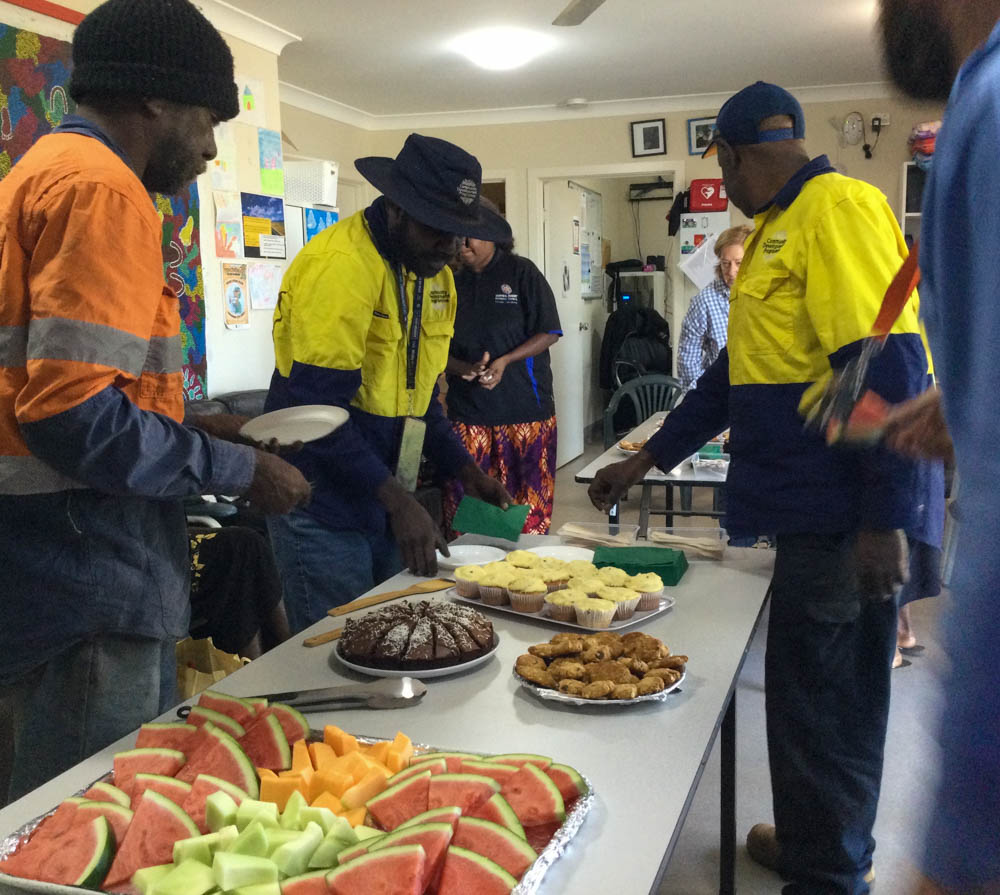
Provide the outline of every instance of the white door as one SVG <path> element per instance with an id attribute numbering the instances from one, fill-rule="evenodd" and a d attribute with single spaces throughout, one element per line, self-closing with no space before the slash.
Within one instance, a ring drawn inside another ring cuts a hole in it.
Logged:
<path id="1" fill-rule="evenodd" d="M 557 466 L 561 466 L 583 454 L 585 422 L 584 357 L 590 349 L 590 331 L 584 316 L 585 306 L 581 296 L 581 257 L 574 253 L 574 219 L 579 220 L 581 211 L 580 192 L 569 187 L 566 179 L 546 181 L 544 185 L 544 212 L 545 274 L 555 296 L 563 332 L 562 338 L 550 349 L 558 429 Z"/>

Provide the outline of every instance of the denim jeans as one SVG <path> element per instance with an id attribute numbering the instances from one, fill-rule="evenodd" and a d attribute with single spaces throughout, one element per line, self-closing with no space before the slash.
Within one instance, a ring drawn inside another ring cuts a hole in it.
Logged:
<path id="1" fill-rule="evenodd" d="M 175 639 L 164 641 L 120 635 L 101 635 L 76 644 L 10 685 L 0 685 L 0 714 L 5 716 L 0 727 L 0 797 L 4 796 L 4 765 L 9 766 L 8 800 L 15 800 L 169 709 L 176 701 Z"/>
<path id="2" fill-rule="evenodd" d="M 325 617 L 327 610 L 345 604 L 402 570 L 402 563 L 396 544 L 390 533 L 375 535 L 360 531 L 330 529 L 311 515 L 301 510 L 286 515 L 268 517 L 267 524 L 281 578 L 290 631 L 296 633 Z"/>
<path id="3" fill-rule="evenodd" d="M 765 693 L 768 745 L 776 828 L 782 852 L 782 873 L 791 883 L 782 891 L 787 895 L 865 895 L 870 891 L 863 878 L 871 864 L 875 842 L 872 833 L 880 789 L 889 706 L 891 662 L 896 638 L 896 601 L 872 602 L 859 593 L 853 550 L 854 535 L 778 535 L 765 665 Z"/>

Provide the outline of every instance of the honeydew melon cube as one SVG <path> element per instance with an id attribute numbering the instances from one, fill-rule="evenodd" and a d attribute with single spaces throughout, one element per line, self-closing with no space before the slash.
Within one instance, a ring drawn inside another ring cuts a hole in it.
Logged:
<path id="1" fill-rule="evenodd" d="M 222 790 L 217 790 L 208 796 L 205 803 L 206 823 L 210 831 L 215 832 L 224 827 L 236 824 L 237 810 L 237 803 L 230 795 Z"/>
<path id="2" fill-rule="evenodd" d="M 132 885 L 142 895 L 151 895 L 151 891 L 153 886 L 156 882 L 172 872 L 175 866 L 172 862 L 168 864 L 156 865 L 139 869 L 133 874 L 132 881 Z"/>
<path id="3" fill-rule="evenodd" d="M 264 883 L 240 887 L 232 891 L 232 895 L 281 895 L 281 888 L 279 883 Z"/>
<path id="4" fill-rule="evenodd" d="M 272 802 L 267 802 L 251 799 L 246 799 L 237 807 L 236 825 L 242 831 L 254 821 L 258 821 L 267 827 L 277 827 L 279 823 L 279 815 L 278 806 Z"/>
<path id="5" fill-rule="evenodd" d="M 172 871 L 153 884 L 149 895 L 204 895 L 216 887 L 216 883 L 213 871 L 211 867 L 197 860 L 187 859 L 176 865 Z"/>
<path id="6" fill-rule="evenodd" d="M 268 848 L 267 855 L 272 856 L 275 851 L 280 847 L 295 840 L 301 835 L 301 831 L 297 830 L 291 830 L 275 829 L 268 831 Z"/>
<path id="7" fill-rule="evenodd" d="M 242 831 L 226 851 L 234 854 L 261 857 L 265 857 L 268 853 L 268 834 L 263 824 L 254 821 Z"/>
<path id="8" fill-rule="evenodd" d="M 323 839 L 323 830 L 318 824 L 310 822 L 296 839 L 281 846 L 271 854 L 271 859 L 281 873 L 287 876 L 296 876 L 304 873 L 307 869 L 311 858 Z"/>
<path id="9" fill-rule="evenodd" d="M 284 810 L 281 814 L 279 822 L 280 826 L 285 829 L 301 830 L 303 825 L 300 821 L 300 812 L 305 808 L 309 808 L 308 803 L 301 791 L 295 790 L 289 797 L 286 803 Z"/>
<path id="10" fill-rule="evenodd" d="M 321 827 L 324 837 L 333 828 L 338 818 L 334 812 L 327 808 L 309 806 L 307 805 L 299 811 L 299 817 L 300 829 L 304 830 L 310 822 L 315 823 Z"/>
<path id="11" fill-rule="evenodd" d="M 212 868 L 216 884 L 224 891 L 230 891 L 237 888 L 265 883 L 276 883 L 278 879 L 278 867 L 268 858 L 229 852 L 218 852 L 214 857 Z"/>

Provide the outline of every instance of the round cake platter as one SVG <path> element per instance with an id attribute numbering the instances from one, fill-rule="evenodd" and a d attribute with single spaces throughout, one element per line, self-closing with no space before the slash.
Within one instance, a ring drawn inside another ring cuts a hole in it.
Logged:
<path id="1" fill-rule="evenodd" d="M 590 706 L 601 708 L 616 706 L 627 706 L 651 702 L 664 702 L 668 696 L 678 690 L 686 677 L 685 671 L 676 682 L 657 693 L 638 696 L 632 699 L 586 699 L 566 694 L 560 691 L 532 683 L 524 678 L 514 670 L 513 675 L 516 681 L 524 688 L 543 700 L 576 707 L 585 707 Z"/>
<path id="2" fill-rule="evenodd" d="M 495 654 L 499 645 L 499 637 L 495 631 L 492 648 L 482 655 L 470 660 L 441 668 L 419 669 L 410 668 L 402 669 L 394 669 L 380 668 L 359 664 L 344 658 L 340 653 L 340 643 L 331 651 L 330 658 L 331 668 L 336 663 L 359 673 L 375 677 L 387 677 L 396 678 L 408 676 L 422 680 L 434 678 L 440 678 L 470 671 L 488 662 Z"/>

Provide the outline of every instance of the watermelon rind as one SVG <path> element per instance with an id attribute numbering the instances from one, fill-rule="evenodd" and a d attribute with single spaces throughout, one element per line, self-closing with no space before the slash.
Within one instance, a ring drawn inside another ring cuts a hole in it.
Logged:
<path id="1" fill-rule="evenodd" d="M 396 891 L 409 891 L 412 883 L 412 890 L 419 892 L 419 884 L 422 879 L 425 856 L 423 848 L 418 845 L 405 845 L 388 848 L 363 855 L 342 866 L 330 871 L 326 878 L 329 891 L 334 895 L 344 891 L 361 891 L 355 887 L 349 889 L 339 886 L 340 881 L 354 880 L 358 883 L 370 874 L 377 873 L 378 864 L 383 863 L 390 869 L 393 883 L 399 887 Z M 412 863 L 418 875 L 412 880 L 401 875 L 399 864 L 408 860 Z"/>
<path id="2" fill-rule="evenodd" d="M 259 785 L 254 766 L 236 740 L 227 733 L 216 726 L 206 724 L 203 728 L 204 739 L 199 747 L 192 755 L 187 763 L 177 774 L 178 778 L 192 783 L 199 774 L 203 773 L 226 780 L 255 798 L 259 796 Z"/>
<path id="3" fill-rule="evenodd" d="M 442 758 L 446 761 L 448 772 L 453 773 L 457 772 L 462 760 L 481 760 L 483 756 L 478 754 L 463 752 L 430 752 L 412 756 L 410 761 L 410 765 L 420 763 L 424 761 Z"/>
<path id="4" fill-rule="evenodd" d="M 369 847 L 369 854 L 400 845 L 417 844 L 424 848 L 426 861 L 422 889 L 427 892 L 445 857 L 446 851 L 452 840 L 454 829 L 451 823 L 441 822 L 410 826 L 401 830 L 399 829 L 383 837 Z"/>
<path id="5" fill-rule="evenodd" d="M 587 786 L 582 776 L 573 768 L 567 765 L 554 763 L 545 769 L 545 773 L 552 779 L 559 789 L 565 803 L 581 796 L 587 791 Z"/>
<path id="6" fill-rule="evenodd" d="M 488 820 L 506 828 L 511 832 L 521 838 L 526 840 L 526 834 L 522 824 L 506 799 L 499 792 L 473 812 L 471 816 L 476 818 Z"/>
<path id="7" fill-rule="evenodd" d="M 546 756 L 528 753 L 507 753 L 489 756 L 488 760 L 495 763 L 510 764 L 515 764 L 519 766 L 526 764 L 531 764 L 543 770 L 552 764 L 552 759 Z"/>
<path id="8" fill-rule="evenodd" d="M 462 815 L 461 809 L 455 806 L 442 806 L 442 807 L 431 809 L 413 817 L 398 826 L 396 830 L 411 826 L 425 823 L 448 822 L 453 826 Z"/>
<path id="9" fill-rule="evenodd" d="M 386 785 L 390 788 L 418 774 L 425 773 L 438 774 L 448 772 L 447 763 L 444 759 L 435 759 L 430 761 L 413 764 L 389 778 Z"/>
<path id="10" fill-rule="evenodd" d="M 502 888 L 509 892 L 517 885 L 517 880 L 505 870 L 494 862 L 472 851 L 451 845 L 448 850 L 438 890 L 441 895 L 463 895 L 479 890 L 462 877 L 462 864 L 471 865 L 473 872 L 478 871 L 478 875 L 484 874 L 496 881 L 495 892 L 500 892 Z"/>
<path id="11" fill-rule="evenodd" d="M 203 895 L 215 888 L 215 878 L 211 867 L 196 860 L 188 859 L 177 864 L 171 872 L 153 883 L 150 895 Z"/>
<path id="12" fill-rule="evenodd" d="M 130 799 L 128 795 L 117 787 L 109 783 L 103 782 L 99 782 L 94 784 L 83 794 L 83 798 L 96 801 L 112 801 L 126 808 L 130 808 Z"/>
<path id="13" fill-rule="evenodd" d="M 317 870 L 286 879 L 280 885 L 282 895 L 313 895 L 313 893 L 327 893 L 326 876 L 329 868 Z"/>
<path id="14" fill-rule="evenodd" d="M 310 726 L 304 715 L 296 709 L 283 703 L 273 703 L 262 710 L 261 715 L 274 715 L 278 720 L 290 744 L 302 739 L 308 739 L 310 732 Z"/>
<path id="15" fill-rule="evenodd" d="M 291 767 L 292 753 L 288 738 L 277 715 L 265 712 L 251 724 L 240 738 L 240 744 L 254 765 L 276 771 L 285 770 Z"/>
<path id="16" fill-rule="evenodd" d="M 145 747 L 172 748 L 187 753 L 195 743 L 198 732 L 198 726 L 181 722 L 149 722 L 140 726 L 136 741 L 136 748 Z"/>
<path id="17" fill-rule="evenodd" d="M 186 755 L 178 750 L 159 748 L 138 748 L 116 753 L 113 757 L 113 773 L 116 786 L 131 797 L 131 789 L 134 777 L 139 773 L 161 774 L 170 777 L 174 777 L 187 761 Z"/>
<path id="18" fill-rule="evenodd" d="M 203 705 L 197 705 L 192 707 L 188 716 L 188 723 L 200 726 L 206 722 L 210 722 L 224 730 L 236 739 L 243 737 L 246 732 L 245 726 L 228 715 Z M 248 722 L 253 720 L 252 716 Z"/>
<path id="19" fill-rule="evenodd" d="M 452 843 L 457 847 L 464 848 L 488 858 L 500 866 L 518 880 L 537 858 L 536 852 L 527 842 L 504 827 L 490 821 L 468 817 L 459 818 Z"/>
<path id="20" fill-rule="evenodd" d="M 406 810 L 392 804 L 397 800 L 407 803 L 405 796 L 411 793 L 426 806 L 428 786 L 433 775 L 429 771 L 411 777 L 387 789 L 370 799 L 366 805 L 368 812 L 383 829 L 392 830 L 414 815 L 406 815 Z"/>
<path id="21" fill-rule="evenodd" d="M 463 761 L 460 767 L 460 773 L 476 774 L 489 777 L 497 781 L 501 785 L 518 771 L 519 767 L 509 763 L 505 763 L 486 761 Z"/>
<path id="22" fill-rule="evenodd" d="M 133 810 L 137 806 L 143 792 L 147 789 L 152 789 L 156 791 L 182 806 L 192 789 L 191 784 L 178 780 L 174 777 L 161 774 L 139 772 L 133 776 L 131 784 L 131 806 Z"/>
<path id="23" fill-rule="evenodd" d="M 217 852 L 214 857 L 212 868 L 217 886 L 224 891 L 232 890 L 240 887 L 278 881 L 278 867 L 268 858 L 260 857 L 229 852 Z"/>
<path id="24" fill-rule="evenodd" d="M 430 779 L 428 797 L 428 808 L 456 805 L 465 812 L 472 811 L 502 789 L 501 785 L 491 778 L 472 774 L 450 773 L 441 775 L 433 775 Z M 460 801 L 455 798 L 453 791 L 457 787 L 463 787 L 469 794 L 478 789 L 477 794 L 480 798 L 473 804 L 470 795 Z"/>
<path id="25" fill-rule="evenodd" d="M 102 801 L 82 800 L 72 818 L 72 826 L 84 822 L 98 816 L 102 816 L 106 818 L 111 826 L 115 838 L 116 846 L 123 840 L 134 814 L 132 810 L 116 803 Z"/>
<path id="26" fill-rule="evenodd" d="M 76 878 L 64 881 L 69 884 L 91 889 L 99 889 L 110 869 L 116 846 L 112 828 L 106 817 L 101 816 L 87 822 L 93 837 L 92 850 L 88 861 Z M 60 849 L 65 848 L 60 844 Z"/>
<path id="27" fill-rule="evenodd" d="M 248 701 L 240 698 L 209 689 L 201 692 L 196 706 L 206 708 L 227 716 L 243 726 L 257 715 L 257 707 Z"/>
<path id="28" fill-rule="evenodd" d="M 565 808 L 562 796 L 558 788 L 549 776 L 533 764 L 527 763 L 522 765 L 518 773 L 503 785 L 500 793 L 508 802 L 524 827 L 556 822 L 561 823 L 565 820 Z"/>

